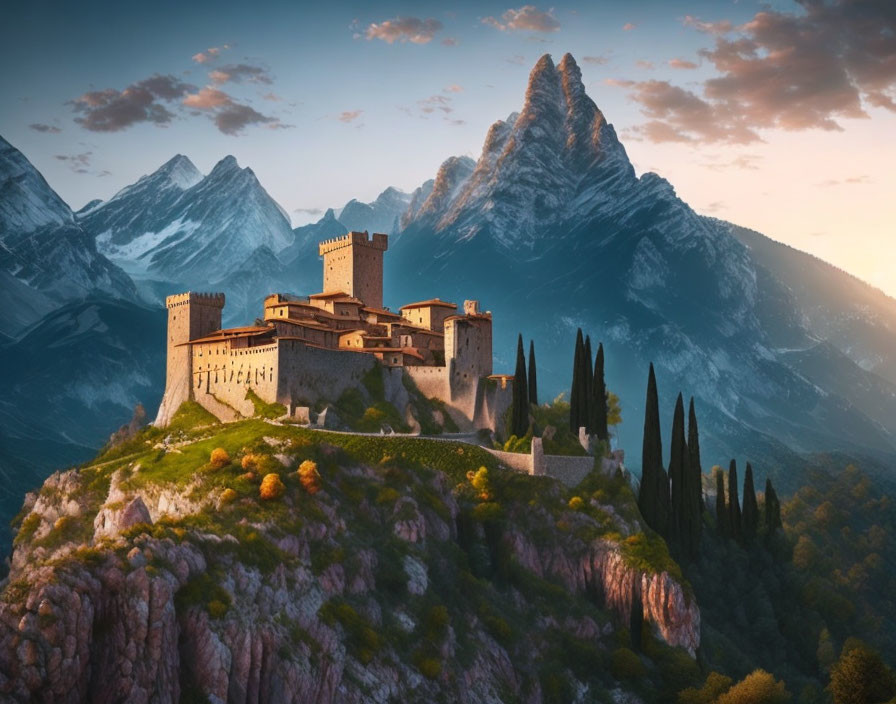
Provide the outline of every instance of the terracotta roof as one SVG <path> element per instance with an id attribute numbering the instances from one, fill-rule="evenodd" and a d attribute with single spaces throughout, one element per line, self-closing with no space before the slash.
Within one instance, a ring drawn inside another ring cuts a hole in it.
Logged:
<path id="1" fill-rule="evenodd" d="M 335 292 L 324 292 L 310 295 L 308 299 L 321 299 L 344 298 L 352 298 L 348 293 L 341 291 Z"/>
<path id="2" fill-rule="evenodd" d="M 447 307 L 452 309 L 456 309 L 457 305 L 453 303 L 443 301 L 437 298 L 424 301 L 411 303 L 401 306 L 400 310 L 427 307 Z"/>
<path id="3" fill-rule="evenodd" d="M 349 303 L 361 306 L 363 306 L 363 301 L 357 298 L 350 296 L 344 296 L 346 297 L 334 299 L 334 302 L 339 303 Z"/>
<path id="4" fill-rule="evenodd" d="M 248 337 L 262 336 L 274 332 L 274 328 L 264 327 L 248 327 L 244 328 L 235 328 L 218 331 L 208 336 L 191 340 L 180 345 L 203 343 L 220 342 L 233 339 Z"/>
<path id="5" fill-rule="evenodd" d="M 309 317 L 316 317 L 318 316 L 331 319 L 336 319 L 345 320 L 344 316 L 338 316 L 310 303 L 291 302 L 287 303 L 281 303 L 276 305 L 287 305 L 291 307 L 300 307 L 314 312 Z M 265 320 L 283 320 L 280 316 L 268 315 Z"/>
<path id="6" fill-rule="evenodd" d="M 375 354 L 398 353 L 414 357 L 422 361 L 424 358 L 422 354 L 416 349 L 407 347 L 401 348 L 388 348 L 383 347 L 379 348 L 364 348 L 360 351 L 363 351 Z"/>
<path id="7" fill-rule="evenodd" d="M 356 329 L 348 329 L 339 331 L 339 335 L 340 337 L 344 335 L 356 333 L 360 333 L 366 335 L 366 330 L 362 329 Z"/>
<path id="8" fill-rule="evenodd" d="M 280 318 L 273 318 L 275 320 L 303 327 L 332 331 L 336 331 L 335 329 L 323 323 L 310 319 Z"/>
<path id="9" fill-rule="evenodd" d="M 433 336 L 444 337 L 444 332 L 432 330 L 411 326 L 404 326 L 404 329 L 410 330 L 412 334 L 421 334 Z"/>
<path id="10" fill-rule="evenodd" d="M 370 307 L 365 306 L 361 309 L 365 312 L 369 312 L 374 313 L 381 316 L 385 316 L 400 319 L 403 317 L 396 312 L 385 309 Z"/>

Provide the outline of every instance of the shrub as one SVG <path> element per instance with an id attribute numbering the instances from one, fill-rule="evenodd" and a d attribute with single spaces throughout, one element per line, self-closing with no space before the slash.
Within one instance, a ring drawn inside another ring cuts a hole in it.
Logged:
<path id="1" fill-rule="evenodd" d="M 229 608 L 229 605 L 218 599 L 213 599 L 207 603 L 207 610 L 212 619 L 220 619 L 226 614 Z"/>
<path id="2" fill-rule="evenodd" d="M 300 465 L 297 472 L 300 482 L 307 492 L 312 495 L 316 494 L 320 489 L 320 476 L 316 462 L 312 460 L 304 460 Z"/>
<path id="3" fill-rule="evenodd" d="M 484 501 L 490 500 L 491 496 L 491 488 L 488 471 L 487 467 L 481 466 L 476 472 L 470 471 L 467 476 L 473 487 L 478 493 L 480 499 Z"/>
<path id="4" fill-rule="evenodd" d="M 245 470 L 252 470 L 257 468 L 259 459 L 258 456 L 252 453 L 246 453 L 242 458 L 241 463 L 241 467 Z"/>
<path id="5" fill-rule="evenodd" d="M 210 457 L 210 463 L 213 468 L 218 469 L 225 467 L 232 461 L 228 453 L 224 448 L 219 447 L 212 450 Z"/>
<path id="6" fill-rule="evenodd" d="M 266 475 L 262 481 L 260 488 L 260 498 L 264 500 L 271 500 L 280 498 L 285 493 L 285 486 L 277 473 L 271 473 Z"/>
<path id="7" fill-rule="evenodd" d="M 716 700 L 717 704 L 785 704 L 793 700 L 783 682 L 775 680 L 774 676 L 762 670 L 755 671 L 733 686 Z"/>
<path id="8" fill-rule="evenodd" d="M 611 656 L 611 672 L 616 679 L 633 681 L 643 678 L 645 674 L 645 668 L 639 656 L 631 650 L 627 648 L 622 647 L 615 650 Z"/>
<path id="9" fill-rule="evenodd" d="M 222 493 L 220 497 L 221 503 L 226 504 L 232 503 L 234 501 L 238 498 L 237 492 L 230 488 L 226 488 Z"/>
<path id="10" fill-rule="evenodd" d="M 415 663 L 418 669 L 423 675 L 429 679 L 434 679 L 438 678 L 442 670 L 442 665 L 440 660 L 436 658 L 419 656 L 415 658 Z"/>
<path id="11" fill-rule="evenodd" d="M 584 505 L 584 502 L 582 498 L 578 496 L 573 496 L 568 503 L 569 508 L 575 511 L 579 511 L 583 509 Z"/>

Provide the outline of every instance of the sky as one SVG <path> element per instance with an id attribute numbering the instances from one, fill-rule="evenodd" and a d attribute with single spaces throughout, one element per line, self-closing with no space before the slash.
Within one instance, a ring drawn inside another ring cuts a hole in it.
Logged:
<path id="1" fill-rule="evenodd" d="M 0 47 L 0 134 L 23 152 L 74 210 L 95 198 L 105 199 L 181 152 L 205 174 L 228 153 L 253 170 L 296 225 L 317 220 L 327 207 L 339 207 L 353 197 L 368 202 L 389 185 L 409 192 L 434 175 L 442 161 L 453 154 L 478 157 L 489 125 L 521 107 L 529 71 L 541 55 L 571 53 L 580 65 L 588 93 L 617 130 L 638 173 L 654 171 L 669 180 L 694 210 L 743 225 L 822 258 L 896 297 L 896 1 L 880 0 L 626 2 L 617 0 L 546 4 L 400 2 L 380 3 L 224 2 L 50 2 L 13 0 L 5 6 Z"/>

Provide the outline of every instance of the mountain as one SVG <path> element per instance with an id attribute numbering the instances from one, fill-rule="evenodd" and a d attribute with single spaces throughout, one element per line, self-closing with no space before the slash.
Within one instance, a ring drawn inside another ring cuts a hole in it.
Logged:
<path id="1" fill-rule="evenodd" d="M 48 184 L 25 156 L 0 136 L 0 293 L 4 304 L 0 309 L 0 332 L 8 336 L 15 336 L 42 316 L 71 300 L 102 294 L 115 298 L 134 300 L 138 297 L 135 287 L 127 275 L 98 252 L 91 236 L 78 225 L 69 207 Z"/>
<path id="2" fill-rule="evenodd" d="M 400 228 L 400 218 L 407 208 L 411 200 L 411 195 L 389 186 L 372 203 L 363 203 L 353 198 L 340 210 L 336 214 L 337 219 L 350 231 L 360 231 L 379 232 L 389 234 L 397 233 Z"/>
<path id="3" fill-rule="evenodd" d="M 730 224 L 700 216 L 676 196 L 673 186 L 652 172 L 637 176 L 612 126 L 586 93 L 575 61 L 568 53 L 557 66 L 546 54 L 532 70 L 522 111 L 490 127 L 481 155 L 471 173 L 445 163 L 424 203 L 403 219 L 405 227 L 390 253 L 390 266 L 403 274 L 386 281 L 389 302 L 419 298 L 423 290 L 454 300 L 476 298 L 495 313 L 496 369 L 509 370 L 517 332 L 536 341 L 539 385 L 552 391 L 568 388 L 576 327 L 606 344 L 608 384 L 624 401 L 618 441 L 633 466 L 638 467 L 647 364 L 656 364 L 666 424 L 678 390 L 696 396 L 706 462 L 721 463 L 734 456 L 750 459 L 774 475 L 798 453 L 833 449 L 890 458 L 896 451 L 896 386 L 890 361 L 896 345 L 894 302 L 852 278 L 820 263 L 797 275 L 804 262 L 796 255 L 780 260 L 771 242 L 755 232 L 749 244 L 745 232 Z M 789 489 L 795 479 L 783 475 L 779 482 Z"/>
<path id="4" fill-rule="evenodd" d="M 260 246 L 277 253 L 294 240 L 289 221 L 280 207 L 266 192 L 250 168 L 240 168 L 233 156 L 223 158 L 205 178 L 186 157 L 178 155 L 155 171 L 79 217 L 82 226 L 96 238 L 98 249 L 135 277 L 173 282 L 220 282 Z"/>
<path id="5" fill-rule="evenodd" d="M 0 516 L 4 519 L 15 514 L 24 494 L 40 484 L 53 469 L 89 459 L 108 439 L 111 432 L 129 419 L 137 402 L 142 403 L 152 418 L 161 399 L 164 381 L 166 312 L 159 308 L 149 308 L 129 301 L 97 298 L 70 303 L 50 313 L 17 340 L 0 346 L 0 363 L 7 372 L 6 388 L 0 400 Z M 0 536 L 0 552 L 6 553 L 10 544 L 5 529 Z"/>
<path id="6" fill-rule="evenodd" d="M 355 437 L 267 423 L 259 418 L 221 425 L 196 405 L 181 410 L 168 429 L 149 428 L 78 469 L 55 474 L 24 500 L 9 577 L 0 588 L 0 697 L 7 701 L 242 701 L 287 703 L 460 701 L 469 703 L 575 701 L 575 692 L 587 692 L 587 701 L 667 701 L 700 676 L 693 659 L 702 632 L 699 607 L 661 539 L 646 535 L 627 481 L 592 473 L 584 500 L 554 478 L 525 476 L 500 466 L 492 455 L 473 445 L 415 438 Z M 632 596 L 635 592 L 651 646 L 642 659 L 628 648 Z"/>

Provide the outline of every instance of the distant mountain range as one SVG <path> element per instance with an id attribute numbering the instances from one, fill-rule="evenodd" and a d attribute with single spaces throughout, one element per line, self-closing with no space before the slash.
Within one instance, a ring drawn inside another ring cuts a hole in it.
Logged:
<path id="1" fill-rule="evenodd" d="M 163 385 L 163 296 L 179 290 L 223 290 L 228 297 L 224 323 L 246 323 L 261 313 L 261 297 L 272 291 L 307 293 L 321 289 L 317 242 L 355 228 L 392 234 L 386 262 L 386 300 L 393 305 L 432 296 L 456 301 L 474 297 L 495 314 L 496 371 L 510 371 L 516 333 L 535 340 L 543 400 L 568 386 L 576 327 L 606 343 L 608 384 L 622 399 L 624 420 L 617 439 L 637 472 L 647 363 L 655 362 L 667 419 L 677 390 L 697 396 L 706 462 L 722 462 L 735 455 L 775 474 L 785 488 L 792 483 L 780 471 L 796 453 L 833 450 L 885 460 L 896 458 L 896 301 L 827 263 L 732 224 L 698 215 L 655 173 L 637 176 L 615 131 L 585 91 L 578 66 L 568 54 L 557 65 L 546 55 L 533 68 L 522 109 L 490 127 L 479 160 L 450 156 L 433 177 L 410 194 L 388 187 L 371 204 L 354 200 L 297 229 L 252 173 L 228 155 L 205 176 L 182 154 L 104 202 L 93 201 L 74 214 L 21 153 L 0 139 L 0 358 L 19 385 L 2 410 L 7 419 L 0 433 L 0 469 L 9 473 L 31 453 L 36 428 L 49 428 L 46 459 L 37 459 L 22 485 L 37 484 L 50 467 L 82 457 L 129 417 L 131 405 L 141 399 L 152 415 Z M 142 330 L 127 329 L 135 319 Z"/>

